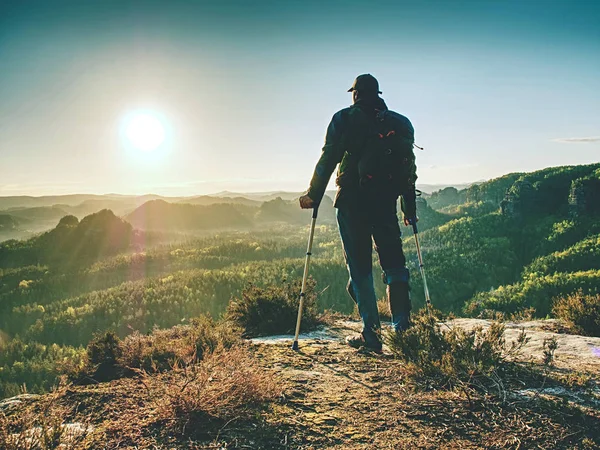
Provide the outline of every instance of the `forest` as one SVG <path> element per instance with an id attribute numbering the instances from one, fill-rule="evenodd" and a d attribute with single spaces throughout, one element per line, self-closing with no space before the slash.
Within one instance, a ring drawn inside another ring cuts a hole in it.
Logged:
<path id="1" fill-rule="evenodd" d="M 10 239 L 0 243 L 0 398 L 27 392 L 47 392 L 59 376 L 84 364 L 87 343 L 103 332 L 111 331 L 120 337 L 183 325 L 204 314 L 218 320 L 223 316 L 230 301 L 250 286 L 266 287 L 298 281 L 302 274 L 310 214 L 297 208 L 296 195 L 278 194 L 274 196 L 230 196 L 183 199 L 78 198 L 70 204 L 42 204 L 36 199 L 0 198 L 0 227 L 15 229 L 33 220 L 55 221 L 50 230 L 32 232 L 28 239 Z M 449 187 L 418 198 L 420 240 L 433 304 L 444 313 L 476 317 L 552 317 L 562 310 L 555 305 L 566 298 L 597 298 L 600 291 L 600 164 L 549 168 L 531 173 L 515 173 L 460 189 Z M 350 314 L 355 307 L 345 290 L 347 276 L 331 198 L 327 196 L 319 214 L 310 273 L 315 285 L 317 309 Z M 412 231 L 402 226 L 414 308 L 423 306 L 423 290 Z M 600 317 L 588 318 L 587 334 L 600 334 Z M 378 264 L 374 264 L 378 296 L 384 295 Z"/>

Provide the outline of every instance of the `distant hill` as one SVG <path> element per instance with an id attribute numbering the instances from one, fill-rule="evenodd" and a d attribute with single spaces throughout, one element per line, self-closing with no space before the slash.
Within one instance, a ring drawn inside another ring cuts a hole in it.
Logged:
<path id="1" fill-rule="evenodd" d="M 185 231 L 227 228 L 248 228 L 253 225 L 251 220 L 239 210 L 243 205 L 223 204 L 201 205 L 170 203 L 163 200 L 153 200 L 147 202 L 125 217 L 125 219 L 137 228 L 144 230 L 152 230 Z"/>
<path id="2" fill-rule="evenodd" d="M 261 202 L 257 200 L 253 200 L 246 197 L 241 196 L 231 197 L 222 197 L 203 195 L 205 196 L 201 196 L 190 198 L 186 198 L 179 200 L 180 203 L 184 203 L 196 205 L 209 205 L 221 203 L 240 204 L 240 205 L 260 207 Z"/>
<path id="3" fill-rule="evenodd" d="M 261 206 L 257 216 L 257 220 L 263 222 L 275 222 L 298 223 L 308 222 L 309 219 L 308 212 L 300 209 L 297 205 L 293 205 L 280 197 L 278 197 L 272 200 L 264 202 Z"/>
<path id="4" fill-rule="evenodd" d="M 53 206 L 19 207 L 11 208 L 5 211 L 0 211 L 0 214 L 8 214 L 18 221 L 19 226 L 15 228 L 15 232 L 9 235 L 0 231 L 0 241 L 11 239 L 18 239 L 31 236 L 32 234 L 47 231 L 55 227 L 59 220 L 63 217 L 69 214 L 70 207 L 67 205 Z"/>
<path id="5" fill-rule="evenodd" d="M 446 184 L 423 184 L 417 183 L 417 189 L 421 190 L 423 193 L 430 194 L 437 191 L 450 187 L 460 190 L 465 189 L 472 185 L 482 183 L 483 181 L 478 182 L 470 183 Z"/>
<path id="6" fill-rule="evenodd" d="M 49 207 L 53 206 L 66 207 L 80 207 L 83 209 L 87 205 L 98 207 L 94 212 L 98 211 L 104 207 L 114 207 L 115 205 L 128 204 L 132 205 L 136 207 L 148 201 L 158 199 L 163 199 L 174 202 L 184 199 L 186 197 L 166 197 L 154 194 L 136 195 L 106 194 L 102 195 L 96 194 L 72 194 L 68 195 L 44 196 L 35 197 L 31 196 L 0 196 L 0 211 L 15 208 Z"/>
<path id="7" fill-rule="evenodd" d="M 257 222 L 283 222 L 293 224 L 302 224 L 309 223 L 311 218 L 312 210 L 304 210 L 300 209 L 296 199 L 288 201 L 278 197 L 272 200 L 264 202 L 261 206 L 256 216 Z M 335 213 L 332 199 L 328 196 L 324 196 L 319 208 L 319 223 L 327 222 L 331 223 L 335 222 Z"/>
<path id="8" fill-rule="evenodd" d="M 31 196 L 14 196 L 0 197 L 0 210 L 4 210 L 15 207 L 26 208 L 36 207 L 51 206 L 58 204 L 73 206 L 80 204 L 85 201 L 91 199 L 104 199 L 111 196 L 88 194 L 74 194 L 70 195 L 46 196 L 35 197 Z"/>
<path id="9" fill-rule="evenodd" d="M 300 197 L 304 192 L 290 192 L 280 191 L 266 192 L 244 193 L 231 192 L 227 191 L 223 191 L 212 195 L 218 197 L 241 197 L 262 202 L 273 200 L 277 198 L 280 198 L 287 201 L 296 199 Z"/>
<path id="10" fill-rule="evenodd" d="M 57 222 L 61 218 L 69 214 L 63 207 L 55 206 L 37 206 L 39 207 L 23 208 L 12 208 L 7 211 L 11 214 L 16 217 L 32 220 L 51 221 Z"/>
<path id="11" fill-rule="evenodd" d="M 2 212 L 0 212 L 0 242 L 11 239 L 20 239 L 29 237 L 32 235 L 28 230 L 30 222 L 28 219 L 23 218 Z"/>
<path id="12" fill-rule="evenodd" d="M 69 206 L 68 209 L 69 213 L 78 217 L 82 217 L 104 209 L 110 209 L 117 215 L 124 215 L 130 212 L 146 201 L 137 201 L 137 198 L 108 198 L 104 199 L 89 199 L 75 206 Z"/>
<path id="13" fill-rule="evenodd" d="M 555 214 L 560 209 L 563 214 L 568 208 L 570 191 L 573 183 L 580 179 L 591 177 L 600 170 L 600 163 L 584 165 L 551 167 L 528 173 L 512 173 L 487 181 L 471 185 L 463 190 L 455 187 L 448 187 L 432 193 L 427 200 L 428 204 L 435 209 L 439 209 L 454 205 L 459 205 L 467 203 L 488 202 L 499 208 L 505 200 L 528 197 L 526 202 L 531 202 L 529 212 L 550 213 Z"/>
<path id="14" fill-rule="evenodd" d="M 13 231 L 19 229 L 19 226 L 25 222 L 27 222 L 26 220 L 19 218 L 13 215 L 7 214 L 0 214 L 0 232 L 9 231 Z"/>
<path id="15" fill-rule="evenodd" d="M 0 232 L 0 241 L 12 238 L 19 238 L 36 233 L 47 231 L 55 227 L 59 220 L 66 215 L 72 215 L 80 219 L 104 209 L 109 209 L 119 216 L 128 214 L 147 201 L 163 197 L 155 195 L 129 196 L 115 194 L 99 195 L 76 194 L 74 195 L 35 197 L 20 196 L 16 197 L 0 197 L 0 214 L 8 214 L 14 217 L 25 219 L 20 234 L 13 234 L 9 236 Z M 171 201 L 181 201 L 184 197 L 172 197 Z"/>
<path id="16" fill-rule="evenodd" d="M 41 235 L 25 241 L 8 241 L 0 244 L 0 267 L 15 267 L 42 264 L 78 266 L 106 256 L 114 255 L 128 249 L 134 240 L 135 233 L 131 225 L 116 216 L 109 210 L 103 210 L 86 217 L 80 221 L 74 216 L 64 216 L 55 228 Z"/>

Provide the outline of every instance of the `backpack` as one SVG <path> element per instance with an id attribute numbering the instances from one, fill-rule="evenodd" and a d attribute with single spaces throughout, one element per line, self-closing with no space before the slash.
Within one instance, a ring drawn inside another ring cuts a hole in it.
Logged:
<path id="1" fill-rule="evenodd" d="M 386 110 L 379 110 L 372 122 L 370 130 L 363 148 L 359 153 L 358 166 L 359 184 L 361 191 L 371 197 L 375 197 L 391 195 L 397 196 L 411 188 L 414 188 L 416 168 L 415 163 L 415 156 L 413 150 L 414 136 L 412 127 L 406 118 L 392 111 Z"/>

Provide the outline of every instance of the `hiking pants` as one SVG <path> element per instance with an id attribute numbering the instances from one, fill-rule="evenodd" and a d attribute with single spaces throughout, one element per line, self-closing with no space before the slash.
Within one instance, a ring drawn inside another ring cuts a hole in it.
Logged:
<path id="1" fill-rule="evenodd" d="M 378 255 L 383 274 L 384 283 L 389 284 L 397 282 L 403 282 L 408 283 L 409 275 L 402 247 L 401 233 L 397 213 L 397 200 L 391 198 L 376 204 L 362 205 L 351 204 L 339 206 L 337 210 L 337 219 L 343 246 L 345 258 L 349 273 L 348 291 L 357 304 L 359 312 L 363 322 L 363 335 L 367 341 L 377 339 L 375 331 L 381 328 L 372 272 L 372 258 L 373 240 Z"/>

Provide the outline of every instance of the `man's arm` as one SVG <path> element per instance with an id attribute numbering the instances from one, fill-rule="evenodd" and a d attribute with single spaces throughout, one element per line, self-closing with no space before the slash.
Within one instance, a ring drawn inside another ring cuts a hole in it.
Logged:
<path id="1" fill-rule="evenodd" d="M 415 186 L 417 178 L 417 169 L 415 160 L 413 155 L 413 159 L 411 163 L 410 172 L 408 183 L 408 189 L 401 193 L 401 209 L 403 213 L 405 225 L 416 223 L 418 220 L 416 209 L 416 197 Z M 406 118 L 408 131 L 408 132 L 414 144 L 414 129 L 411 123 Z"/>
<path id="2" fill-rule="evenodd" d="M 320 158 L 316 165 L 310 184 L 308 191 L 300 199 L 300 204 L 302 208 L 312 208 L 320 203 L 333 172 L 343 157 L 344 149 L 342 143 L 342 124 L 342 112 L 340 111 L 334 115 L 328 127 L 325 140 L 325 144 Z"/>

